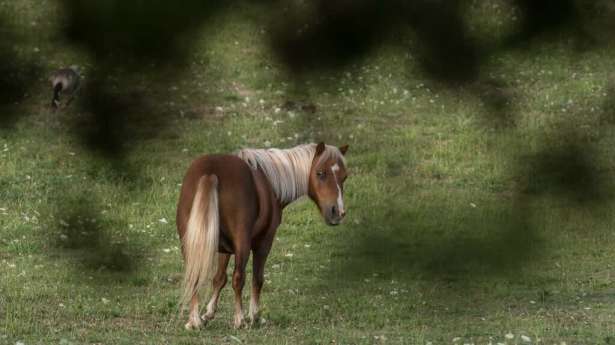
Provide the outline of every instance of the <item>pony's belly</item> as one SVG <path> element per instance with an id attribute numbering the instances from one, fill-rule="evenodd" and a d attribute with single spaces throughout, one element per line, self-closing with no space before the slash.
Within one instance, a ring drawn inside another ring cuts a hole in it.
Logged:
<path id="1" fill-rule="evenodd" d="M 223 231 L 222 230 L 220 235 L 219 242 L 219 246 L 218 250 L 220 253 L 233 254 L 234 252 L 233 246 L 231 241 L 225 236 Z"/>

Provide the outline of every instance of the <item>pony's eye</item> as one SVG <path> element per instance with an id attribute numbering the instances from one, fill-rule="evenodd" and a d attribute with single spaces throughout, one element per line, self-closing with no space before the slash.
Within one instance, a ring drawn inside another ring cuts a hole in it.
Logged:
<path id="1" fill-rule="evenodd" d="M 322 171 L 317 171 L 316 174 L 320 179 L 321 177 L 321 179 L 325 177 L 325 171 L 320 170 Z"/>

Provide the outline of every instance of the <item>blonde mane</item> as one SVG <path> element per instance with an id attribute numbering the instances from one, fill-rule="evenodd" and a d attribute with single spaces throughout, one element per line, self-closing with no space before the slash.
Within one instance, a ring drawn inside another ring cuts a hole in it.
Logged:
<path id="1" fill-rule="evenodd" d="M 308 193 L 308 179 L 312 164 L 316 151 L 317 144 L 305 144 L 288 149 L 278 149 L 274 148 L 268 149 L 243 149 L 238 151 L 236 155 L 247 163 L 252 169 L 256 169 L 260 168 L 269 181 L 277 198 L 284 203 L 290 203 Z M 318 160 L 317 164 L 330 158 L 337 159 L 345 163 L 344 157 L 337 147 L 329 145 L 325 145 L 325 149 Z"/>

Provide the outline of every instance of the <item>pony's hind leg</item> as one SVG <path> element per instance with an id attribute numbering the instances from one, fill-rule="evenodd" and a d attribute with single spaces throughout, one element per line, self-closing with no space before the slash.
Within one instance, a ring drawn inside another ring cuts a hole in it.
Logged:
<path id="1" fill-rule="evenodd" d="M 198 294 L 194 294 L 191 300 L 189 310 L 189 319 L 185 326 L 186 330 L 196 329 L 200 328 L 202 324 L 201 318 L 199 317 Z"/>
<path id="2" fill-rule="evenodd" d="M 250 308 L 249 312 L 251 325 L 254 325 L 259 318 L 259 309 L 260 295 L 261 291 L 264 281 L 264 269 L 266 260 L 269 253 L 270 245 L 264 248 L 260 248 L 253 251 L 253 269 L 252 290 L 250 304 Z"/>
<path id="3" fill-rule="evenodd" d="M 230 254 L 219 254 L 218 269 L 216 275 L 213 280 L 213 291 L 212 296 L 207 306 L 207 310 L 202 318 L 207 321 L 213 319 L 215 315 L 216 310 L 221 291 L 226 284 L 227 280 L 227 274 L 226 272 L 230 257 Z"/>
<path id="4" fill-rule="evenodd" d="M 235 304 L 234 327 L 239 328 L 244 325 L 244 319 L 242 307 L 242 291 L 245 281 L 245 268 L 249 257 L 250 249 L 248 244 L 244 246 L 237 246 L 235 253 L 235 264 L 233 276 L 233 287 L 235 295 Z"/>

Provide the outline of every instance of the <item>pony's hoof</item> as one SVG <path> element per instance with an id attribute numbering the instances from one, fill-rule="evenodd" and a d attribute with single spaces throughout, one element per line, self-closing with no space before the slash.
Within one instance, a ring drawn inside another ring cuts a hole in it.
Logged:
<path id="1" fill-rule="evenodd" d="M 236 329 L 240 329 L 247 325 L 246 324 L 243 317 L 235 317 L 234 324 L 234 328 Z"/>
<path id="2" fill-rule="evenodd" d="M 259 313 L 255 313 L 257 314 L 250 315 L 248 326 L 250 328 L 254 328 L 258 326 L 259 326 L 261 318 L 260 317 Z"/>
<path id="3" fill-rule="evenodd" d="M 210 321 L 214 319 L 215 314 L 213 313 L 206 313 L 202 315 L 201 318 L 204 321 Z"/>
<path id="4" fill-rule="evenodd" d="M 197 330 L 201 328 L 203 324 L 200 319 L 198 321 L 194 320 L 190 320 L 184 325 L 185 329 L 189 331 L 192 330 Z"/>
<path id="5" fill-rule="evenodd" d="M 252 317 L 250 320 L 249 327 L 252 328 L 258 328 L 262 326 L 266 323 L 266 319 L 262 317 L 257 315 L 256 317 Z"/>

